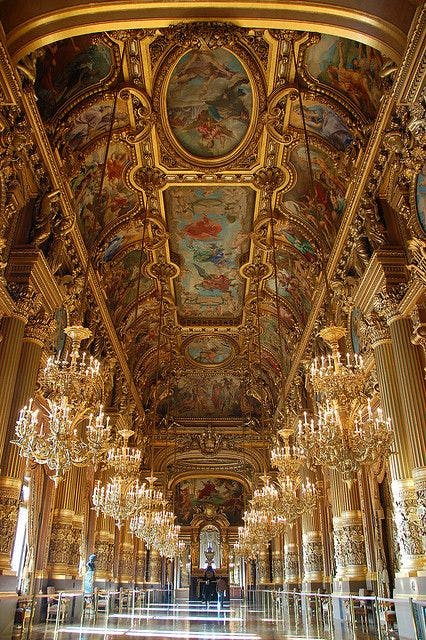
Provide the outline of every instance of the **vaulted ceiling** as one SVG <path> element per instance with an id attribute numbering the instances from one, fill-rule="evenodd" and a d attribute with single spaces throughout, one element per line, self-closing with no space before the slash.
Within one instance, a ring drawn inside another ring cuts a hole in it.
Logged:
<path id="1" fill-rule="evenodd" d="M 389 3 L 389 27 L 381 29 L 382 16 L 366 22 L 365 31 L 354 40 L 355 23 L 349 7 L 339 16 L 336 8 L 328 18 L 328 28 L 322 13 L 317 32 L 309 20 L 284 23 L 270 18 L 268 29 L 257 19 L 231 20 L 224 10 L 220 24 L 212 20 L 179 22 L 166 26 L 146 19 L 142 26 L 119 22 L 114 32 L 108 19 L 96 21 L 96 10 L 90 25 L 69 8 L 56 14 L 57 37 L 45 35 L 46 21 L 31 22 L 37 108 L 69 189 L 81 238 L 89 254 L 100 291 L 101 304 L 108 315 L 144 406 L 156 404 L 160 414 L 170 414 L 181 425 L 213 423 L 239 425 L 245 416 L 272 413 L 309 319 L 321 275 L 335 244 L 345 212 L 346 191 L 390 80 L 383 71 L 402 54 L 405 27 L 410 23 L 411 4 L 397 26 L 396 3 Z M 10 16 L 11 41 L 18 57 L 32 49 Z M 325 16 L 332 3 L 320 3 Z M 42 229 L 37 229 L 34 237 L 42 242 Z M 298 3 L 306 13 L 309 3 Z M 30 21 L 30 6 L 23 11 Z"/>

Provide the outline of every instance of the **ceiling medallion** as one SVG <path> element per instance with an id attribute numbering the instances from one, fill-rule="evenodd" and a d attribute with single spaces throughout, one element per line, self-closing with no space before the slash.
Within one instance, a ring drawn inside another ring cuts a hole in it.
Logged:
<path id="1" fill-rule="evenodd" d="M 257 115 L 266 108 L 266 96 L 264 75 L 259 63 L 240 37 L 227 40 L 207 37 L 207 42 L 199 32 L 194 40 L 186 38 L 171 42 L 156 75 L 153 93 L 153 110 L 161 114 L 157 127 L 161 148 L 180 156 L 173 161 L 181 165 L 183 160 L 192 165 L 209 167 L 228 164 L 247 149 L 249 143 L 254 146 L 264 128 Z M 197 27 L 202 32 L 202 24 Z"/>
<path id="2" fill-rule="evenodd" d="M 231 360 L 235 357 L 237 351 L 235 342 L 224 335 L 206 334 L 202 334 L 193 336 L 186 340 L 182 346 L 182 351 L 187 360 L 193 365 L 210 368 L 223 366 L 229 364 Z"/>

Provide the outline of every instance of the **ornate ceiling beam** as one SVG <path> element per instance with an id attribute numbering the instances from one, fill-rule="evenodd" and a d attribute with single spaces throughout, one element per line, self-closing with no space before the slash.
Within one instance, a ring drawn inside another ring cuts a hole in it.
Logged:
<path id="1" fill-rule="evenodd" d="M 314 9 L 311 1 L 302 2 L 295 0 L 280 1 L 268 0 L 261 2 L 223 0 L 219 1 L 205 0 L 168 0 L 141 2 L 96 0 L 90 3 L 76 0 L 52 0 L 42 3 L 17 3 L 13 0 L 6 0 L 2 5 L 2 22 L 7 35 L 9 50 L 15 61 L 37 48 L 59 39 L 83 34 L 94 30 L 94 24 L 98 31 L 137 28 L 161 28 L 173 23 L 192 20 L 237 22 L 241 27 L 281 28 L 329 33 L 358 40 L 377 48 L 397 62 L 401 59 L 406 45 L 406 38 L 416 8 L 409 2 L 404 3 L 404 12 L 399 0 L 389 0 L 385 3 L 369 3 L 369 12 L 359 10 L 359 1 L 351 0 L 343 4 L 334 0 L 315 1 Z"/>

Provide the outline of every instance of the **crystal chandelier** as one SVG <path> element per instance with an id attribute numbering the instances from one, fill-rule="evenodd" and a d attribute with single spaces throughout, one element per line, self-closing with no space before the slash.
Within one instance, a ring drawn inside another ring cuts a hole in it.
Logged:
<path id="1" fill-rule="evenodd" d="M 13 442 L 20 448 L 20 455 L 48 468 L 54 472 L 52 478 L 56 485 L 72 465 L 83 466 L 91 464 L 97 466 L 108 448 L 111 434 L 110 424 L 101 404 L 97 416 L 87 415 L 89 404 L 100 387 L 101 378 L 99 361 L 79 350 L 81 341 L 91 336 L 90 330 L 80 326 L 69 326 L 64 331 L 72 340 L 71 350 L 64 355 L 53 356 L 49 357 L 41 379 L 42 392 L 47 399 L 48 409 L 39 416 L 39 411 L 33 408 L 33 398 L 20 412 L 15 428 L 16 438 Z"/>
<path id="2" fill-rule="evenodd" d="M 290 443 L 290 438 L 294 431 L 291 427 L 285 427 L 278 430 L 277 434 L 279 437 L 274 447 L 271 451 L 271 464 L 278 469 L 281 476 L 288 477 L 295 481 L 299 478 L 300 480 L 300 471 L 303 464 L 303 457 L 300 448 Z"/>
<path id="3" fill-rule="evenodd" d="M 277 480 L 279 488 L 279 506 L 277 512 L 277 516 L 288 525 L 292 525 L 295 520 L 304 514 L 312 510 L 316 505 L 318 497 L 315 485 L 308 480 L 302 482 L 300 476 L 295 478 L 278 474 Z"/>
<path id="4" fill-rule="evenodd" d="M 124 521 L 146 505 L 146 483 L 140 485 L 137 476 L 142 457 L 141 450 L 128 446 L 128 441 L 134 432 L 128 429 L 123 429 L 118 432 L 123 441 L 121 446 L 113 447 L 108 451 L 106 465 L 112 472 L 112 478 L 104 485 L 98 480 L 93 490 L 92 500 L 96 513 L 102 513 L 113 518 L 119 528 Z"/>
<path id="5" fill-rule="evenodd" d="M 67 397 L 63 396 L 59 402 L 48 400 L 49 407 L 46 413 L 39 418 L 39 410 L 33 408 L 33 399 L 31 398 L 28 405 L 21 409 L 15 428 L 16 438 L 13 442 L 20 448 L 20 455 L 41 465 L 45 465 L 55 473 L 51 476 L 56 486 L 72 465 L 83 466 L 90 464 L 97 465 L 104 454 L 110 438 L 110 428 L 109 417 L 105 417 L 102 405 L 97 416 L 90 415 L 87 425 L 81 428 L 86 438 L 80 438 L 78 424 L 86 419 L 83 412 L 76 416 L 69 404 Z"/>
<path id="6" fill-rule="evenodd" d="M 317 416 L 309 420 L 305 411 L 303 422 L 299 420 L 297 439 L 298 446 L 311 464 L 335 469 L 342 473 L 344 481 L 350 485 L 362 466 L 372 466 L 389 456 L 393 438 L 390 419 L 385 419 L 381 409 L 372 410 L 371 399 L 366 397 L 363 392 L 366 376 L 362 357 L 356 354 L 352 359 L 348 353 L 344 362 L 338 349 L 338 341 L 347 333 L 343 327 L 330 326 L 320 332 L 321 336 L 331 348 L 331 355 L 321 358 L 321 364 L 316 357 L 311 367 L 310 376 L 313 387 L 320 399 Z"/>
<path id="7" fill-rule="evenodd" d="M 70 337 L 72 342 L 70 351 L 56 356 L 49 356 L 41 380 L 42 387 L 46 395 L 55 397 L 66 396 L 69 401 L 75 401 L 80 405 L 83 393 L 86 402 L 93 397 L 95 391 L 99 388 L 101 379 L 100 370 L 100 362 L 91 355 L 80 349 L 81 341 L 91 337 L 92 332 L 84 326 L 69 326 L 64 329 L 65 334 Z"/>
<path id="8" fill-rule="evenodd" d="M 154 548 L 158 550 L 161 556 L 173 558 L 178 555 L 182 546 L 179 541 L 180 526 L 174 524 L 175 516 L 172 512 L 167 510 L 167 500 L 161 499 L 161 508 L 156 508 L 154 504 L 150 510 L 143 510 L 133 516 L 130 521 L 130 530 L 137 537 L 144 540 L 148 548 Z"/>

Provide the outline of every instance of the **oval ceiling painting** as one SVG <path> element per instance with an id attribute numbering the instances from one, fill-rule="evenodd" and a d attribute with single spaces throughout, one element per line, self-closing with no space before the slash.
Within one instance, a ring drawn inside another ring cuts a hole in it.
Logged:
<path id="1" fill-rule="evenodd" d="M 185 354 L 192 363 L 204 366 L 221 365 L 227 363 L 235 354 L 235 349 L 234 344 L 223 336 L 217 335 L 201 335 L 188 340 L 184 349 Z"/>
<path id="2" fill-rule="evenodd" d="M 192 155 L 202 159 L 220 158 L 229 154 L 242 143 L 249 129 L 252 114 L 253 98 L 252 88 L 247 72 L 237 57 L 226 49 L 220 48 L 210 51 L 190 50 L 178 62 L 172 73 L 167 89 L 166 97 L 169 126 L 174 136 L 183 148 Z"/>

